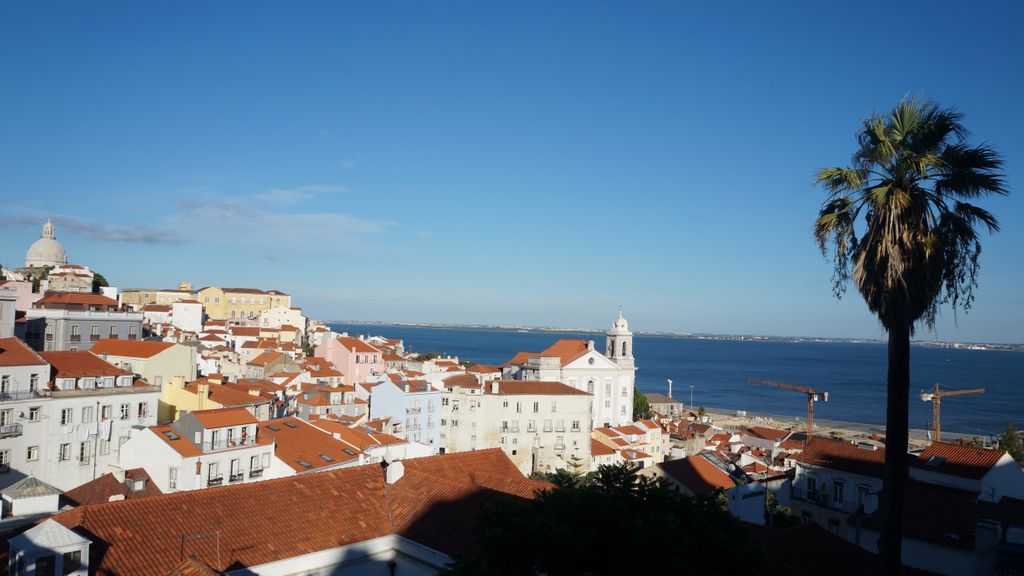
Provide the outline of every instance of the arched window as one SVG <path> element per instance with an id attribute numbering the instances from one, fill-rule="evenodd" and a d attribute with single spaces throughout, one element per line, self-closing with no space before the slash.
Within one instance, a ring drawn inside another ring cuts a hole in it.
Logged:
<path id="1" fill-rule="evenodd" d="M 621 347 L 621 356 L 626 358 L 627 354 L 627 342 L 623 340 Z"/>
<path id="2" fill-rule="evenodd" d="M 594 381 L 595 380 L 591 379 L 587 381 L 587 393 L 592 394 L 594 393 Z"/>

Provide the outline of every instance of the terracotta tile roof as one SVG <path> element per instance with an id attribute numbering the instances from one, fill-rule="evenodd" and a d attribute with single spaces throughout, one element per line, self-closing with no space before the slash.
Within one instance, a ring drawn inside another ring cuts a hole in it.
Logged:
<path id="1" fill-rule="evenodd" d="M 645 435 L 647 430 L 643 430 L 633 425 L 628 425 L 615 428 L 620 434 L 629 435 Z"/>
<path id="2" fill-rule="evenodd" d="M 97 503 L 108 502 L 111 496 L 122 496 L 126 499 L 148 497 L 162 494 L 159 488 L 151 479 L 145 469 L 141 468 L 125 470 L 125 480 L 129 482 L 140 479 L 144 481 L 144 488 L 135 492 L 124 482 L 120 482 L 110 473 L 104 474 L 96 479 L 81 485 L 63 494 L 76 505 L 93 504 Z"/>
<path id="3" fill-rule="evenodd" d="M 53 306 L 58 307 L 70 305 L 73 306 L 98 306 L 102 308 L 115 308 L 119 305 L 115 300 L 99 294 L 68 292 L 47 292 L 45 296 L 34 303 L 34 307 L 42 307 Z"/>
<path id="4" fill-rule="evenodd" d="M 146 304 L 142 309 L 143 312 L 170 312 L 172 308 L 168 305 L 152 304 Z"/>
<path id="5" fill-rule="evenodd" d="M 910 464 L 915 468 L 928 471 L 971 479 L 982 479 L 1007 453 L 1003 450 L 995 450 L 976 447 L 934 442 Z"/>
<path id="6" fill-rule="evenodd" d="M 506 363 L 506 365 L 516 365 L 523 364 L 527 363 L 530 357 L 534 357 L 539 355 L 538 353 L 528 352 L 518 352 L 513 358 Z"/>
<path id="7" fill-rule="evenodd" d="M 557 342 L 539 354 L 541 356 L 555 356 L 559 357 L 562 365 L 564 366 L 583 355 L 587 352 L 587 342 L 581 339 L 559 339 Z"/>
<path id="8" fill-rule="evenodd" d="M 180 434 L 173 426 L 168 424 L 168 425 L 149 426 L 148 430 L 173 449 L 184 458 L 199 456 L 203 453 L 200 448 L 186 439 L 182 438 Z"/>
<path id="9" fill-rule="evenodd" d="M 355 352 L 362 353 L 380 353 L 381 351 L 364 341 L 357 338 L 341 336 L 335 338 L 343 347 L 350 351 L 354 350 Z"/>
<path id="10" fill-rule="evenodd" d="M 174 493 L 156 497 L 82 506 L 56 515 L 53 519 L 64 526 L 90 534 L 95 549 L 103 550 L 89 570 L 101 574 L 165 575 L 181 564 L 183 536 L 216 531 L 219 538 L 194 539 L 185 544 L 184 555 L 221 573 L 241 566 L 251 567 L 396 533 L 449 555 L 472 546 L 477 532 L 476 519 L 482 506 L 501 493 L 526 499 L 551 485 L 524 478 L 499 448 L 405 460 L 403 477 L 385 491 L 381 467 L 376 464 L 203 490 Z"/>
<path id="11" fill-rule="evenodd" d="M 51 379 L 60 378 L 72 378 L 129 375 L 133 373 L 117 367 L 109 363 L 88 351 L 52 351 L 39 353 L 51 366 Z"/>
<path id="12" fill-rule="evenodd" d="M 479 387 L 480 383 L 476 377 L 470 374 L 463 374 L 461 375 L 449 376 L 443 380 L 444 385 L 454 387 L 454 386 L 467 387 Z"/>
<path id="13" fill-rule="evenodd" d="M 802 451 L 804 444 L 803 442 L 795 440 L 784 440 L 779 445 L 779 449 L 791 451 L 793 450 Z"/>
<path id="14" fill-rule="evenodd" d="M 623 458 L 627 460 L 638 460 L 651 457 L 650 455 L 640 451 L 631 449 L 626 449 L 618 451 Z"/>
<path id="15" fill-rule="evenodd" d="M 683 459 L 666 461 L 655 465 L 666 474 L 695 493 L 710 493 L 720 489 L 727 490 L 733 488 L 735 484 L 731 477 L 701 455 L 696 455 Z"/>
<path id="16" fill-rule="evenodd" d="M 252 414 L 243 408 L 220 408 L 222 409 L 200 410 L 191 412 L 202 425 L 206 428 L 214 428 L 257 423 L 259 421 Z"/>
<path id="17" fill-rule="evenodd" d="M 0 339 L 0 366 L 8 367 L 13 366 L 26 366 L 45 365 L 47 362 L 38 354 L 30 348 L 18 338 L 13 337 Z"/>
<path id="18" fill-rule="evenodd" d="M 473 364 L 465 370 L 469 372 L 482 373 L 489 373 L 496 372 L 500 373 L 502 369 L 501 366 L 476 364 Z"/>
<path id="19" fill-rule="evenodd" d="M 484 388 L 485 393 L 492 394 L 492 384 L 498 384 L 499 394 L 526 395 L 575 395 L 590 396 L 587 393 L 562 383 L 558 382 L 532 381 L 508 380 L 500 380 L 487 383 Z"/>
<path id="20" fill-rule="evenodd" d="M 592 456 L 606 456 L 615 454 L 615 450 L 603 443 L 592 438 L 591 441 L 591 452 Z"/>
<path id="21" fill-rule="evenodd" d="M 89 351 L 95 354 L 103 355 L 138 358 L 150 358 L 176 345 L 170 342 L 161 342 L 138 340 L 137 341 L 125 340 L 101 339 L 96 342 Z"/>
<path id="22" fill-rule="evenodd" d="M 260 333 L 260 327 L 233 326 L 228 328 L 232 335 L 236 336 L 247 337 L 259 337 Z"/>
<path id="23" fill-rule="evenodd" d="M 710 425 L 699 423 L 691 423 L 686 427 L 693 433 L 702 435 L 709 431 L 712 427 Z"/>
<path id="24" fill-rule="evenodd" d="M 249 365 L 254 366 L 264 366 L 284 355 L 282 353 L 275 351 L 265 351 L 248 362 Z"/>
<path id="25" fill-rule="evenodd" d="M 747 432 L 752 436 L 776 442 L 780 442 L 784 439 L 789 436 L 790 432 L 766 427 L 755 426 L 747 429 Z"/>
<path id="26" fill-rule="evenodd" d="M 266 294 L 267 292 L 263 290 L 258 289 L 246 288 L 229 288 L 225 287 L 220 289 L 225 293 L 252 294 Z"/>
<path id="27" fill-rule="evenodd" d="M 266 421 L 259 424 L 260 436 L 275 441 L 275 456 L 298 473 L 316 471 L 359 460 L 359 452 L 349 447 L 349 445 L 336 439 L 331 434 L 293 416 Z"/>
<path id="28" fill-rule="evenodd" d="M 802 453 L 792 456 L 793 460 L 814 465 L 882 479 L 885 454 L 885 448 L 874 450 L 864 449 L 848 442 L 815 436 L 804 446 Z"/>

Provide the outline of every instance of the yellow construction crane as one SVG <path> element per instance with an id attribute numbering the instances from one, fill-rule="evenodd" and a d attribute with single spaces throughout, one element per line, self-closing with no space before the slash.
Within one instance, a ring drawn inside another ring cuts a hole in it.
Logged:
<path id="1" fill-rule="evenodd" d="M 967 389 L 942 390 L 939 383 L 936 383 L 933 388 L 926 392 L 921 392 L 921 401 L 931 401 L 933 404 L 933 441 L 937 442 L 941 440 L 940 416 L 941 408 L 941 399 L 946 397 L 970 394 L 984 394 L 985 388 Z"/>

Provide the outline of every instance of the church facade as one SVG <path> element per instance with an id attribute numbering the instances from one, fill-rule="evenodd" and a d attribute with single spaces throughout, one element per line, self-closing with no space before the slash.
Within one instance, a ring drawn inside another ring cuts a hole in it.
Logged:
<path id="1" fill-rule="evenodd" d="M 621 313 L 606 333 L 604 354 L 597 350 L 594 341 L 586 341 L 579 339 L 561 339 L 544 351 L 536 353 L 520 352 L 503 367 L 502 378 L 541 381 L 558 381 L 593 396 L 592 413 L 594 426 L 620 426 L 632 421 L 632 415 L 636 367 L 633 354 L 633 335 L 629 330 L 628 323 Z"/>

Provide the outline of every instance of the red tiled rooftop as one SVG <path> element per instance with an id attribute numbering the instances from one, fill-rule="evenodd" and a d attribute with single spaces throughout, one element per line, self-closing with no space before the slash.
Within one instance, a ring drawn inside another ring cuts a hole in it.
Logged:
<path id="1" fill-rule="evenodd" d="M 133 373 L 117 367 L 109 363 L 88 351 L 51 351 L 39 353 L 51 366 L 51 379 L 62 378 L 72 378 L 129 375 Z"/>
<path id="2" fill-rule="evenodd" d="M 183 535 L 218 532 L 218 538 L 195 539 L 186 543 L 186 555 L 222 573 L 239 566 L 251 567 L 396 533 L 448 555 L 472 546 L 477 533 L 476 522 L 480 509 L 496 495 L 505 494 L 521 498 L 533 498 L 534 491 L 551 485 L 524 478 L 499 448 L 405 460 L 403 477 L 385 491 L 380 465 L 370 465 L 217 488 L 169 494 L 161 496 L 82 506 L 56 515 L 53 519 L 67 527 L 89 533 L 95 547 L 104 551 L 90 568 L 100 574 L 164 575 L 181 565 Z"/>
<path id="3" fill-rule="evenodd" d="M 493 393 L 493 384 L 498 384 L 498 394 L 527 395 L 577 395 L 590 396 L 587 393 L 567 385 L 560 382 L 530 381 L 512 380 L 500 380 L 487 383 L 484 388 L 485 393 L 489 394 Z"/>
<path id="4" fill-rule="evenodd" d="M 702 456 L 696 455 L 683 459 L 666 461 L 656 465 L 666 474 L 695 493 L 709 493 L 719 489 L 728 490 L 736 485 L 730 476 Z"/>
<path id="5" fill-rule="evenodd" d="M 48 292 L 44 297 L 35 302 L 34 306 L 39 307 L 45 307 L 49 305 L 62 306 L 66 305 L 77 306 L 98 306 L 102 308 L 117 307 L 118 303 L 114 300 L 108 297 L 98 294 L 70 292 Z"/>
<path id="6" fill-rule="evenodd" d="M 569 363 L 578 358 L 587 352 L 587 342 L 581 339 L 560 339 L 547 349 L 539 354 L 539 356 L 556 356 L 560 358 L 560 362 L 564 366 Z"/>
<path id="7" fill-rule="evenodd" d="M 359 453 L 335 438 L 331 434 L 293 416 L 266 421 L 259 424 L 260 437 L 271 439 L 275 442 L 275 456 L 298 473 L 314 471 L 359 460 Z M 352 453 L 345 453 L 346 448 Z"/>
<path id="8" fill-rule="evenodd" d="M 220 408 L 222 409 L 201 410 L 190 412 L 205 428 L 214 428 L 257 423 L 259 421 L 251 413 L 243 408 Z"/>
<path id="9" fill-rule="evenodd" d="M 911 465 L 919 469 L 971 479 L 982 479 L 1006 453 L 1004 450 L 995 450 L 963 445 L 934 442 L 915 459 Z"/>
<path id="10" fill-rule="evenodd" d="M 362 353 L 380 353 L 381 351 L 373 346 L 364 341 L 357 338 L 342 336 L 335 338 L 344 348 L 350 351 L 354 350 L 355 352 Z"/>
<path id="11" fill-rule="evenodd" d="M 0 366 L 8 367 L 15 366 L 26 366 L 45 365 L 47 362 L 37 353 L 30 348 L 18 338 L 13 337 L 0 339 Z"/>
<path id="12" fill-rule="evenodd" d="M 89 351 L 95 354 L 100 355 L 140 358 L 150 358 L 176 345 L 170 342 L 142 341 L 103 339 L 96 342 Z"/>
<path id="13" fill-rule="evenodd" d="M 885 457 L 885 448 L 874 450 L 862 448 L 848 442 L 814 436 L 803 448 L 802 453 L 792 456 L 793 460 L 814 465 L 877 478 L 881 478 Z"/>

